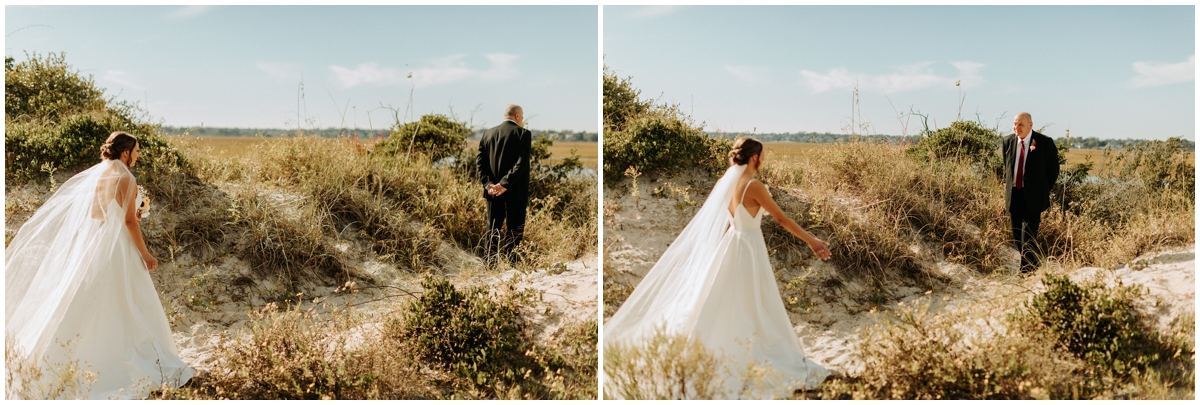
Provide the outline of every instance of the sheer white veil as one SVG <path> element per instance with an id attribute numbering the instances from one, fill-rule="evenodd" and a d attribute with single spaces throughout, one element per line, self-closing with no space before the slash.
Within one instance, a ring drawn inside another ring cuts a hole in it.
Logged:
<path id="1" fill-rule="evenodd" d="M 132 201 L 128 193 L 136 194 L 136 185 L 130 170 L 118 160 L 105 160 L 71 177 L 21 226 L 14 238 L 5 249 L 5 332 L 20 354 L 38 361 L 47 348 L 72 299 L 82 283 L 88 282 L 102 266 L 110 260 L 114 252 L 114 247 L 124 228 L 125 207 Z"/>
<path id="2" fill-rule="evenodd" d="M 728 209 L 736 183 L 746 169 L 747 165 L 736 165 L 729 168 L 717 182 L 707 199 L 678 237 L 674 240 L 616 313 L 604 324 L 604 342 L 629 343 L 634 342 L 651 334 L 659 327 L 667 334 L 682 333 L 690 335 L 691 328 L 715 277 L 717 249 L 721 239 L 733 218 Z"/>

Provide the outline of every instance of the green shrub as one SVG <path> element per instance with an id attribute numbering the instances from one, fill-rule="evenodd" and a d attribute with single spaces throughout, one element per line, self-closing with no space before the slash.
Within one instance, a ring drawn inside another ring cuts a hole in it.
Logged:
<path id="1" fill-rule="evenodd" d="M 653 100 L 640 100 L 640 90 L 634 87 L 630 78 L 620 78 L 605 64 L 603 78 L 604 82 L 603 89 L 604 133 L 624 130 L 628 121 L 646 114 L 652 110 L 654 106 Z"/>
<path id="2" fill-rule="evenodd" d="M 90 76 L 84 77 L 66 63 L 64 54 L 50 54 L 44 57 L 32 53 L 26 61 L 16 63 L 6 57 L 5 84 L 6 101 L 5 122 L 5 143 L 6 177 L 9 181 L 23 182 L 57 170 L 74 170 L 101 162 L 99 148 L 113 131 L 126 131 L 138 137 L 141 157 L 134 170 L 142 184 L 146 184 L 152 196 L 162 191 L 160 183 L 168 181 L 175 173 L 190 176 L 191 167 L 185 158 L 156 133 L 158 125 L 145 121 L 143 112 L 136 105 L 103 98 L 103 88 L 96 87 Z"/>
<path id="3" fill-rule="evenodd" d="M 427 154 L 433 162 L 458 154 L 466 146 L 466 138 L 471 132 L 467 125 L 440 114 L 429 114 L 421 117 L 418 121 L 399 125 L 391 131 L 387 140 L 376 146 L 376 150 L 390 155 L 405 154 L 411 152 Z"/>
<path id="4" fill-rule="evenodd" d="M 1160 360 L 1164 352 L 1169 351 L 1158 336 L 1145 324 L 1133 303 L 1141 294 L 1140 288 L 1121 286 L 1109 288 L 1099 281 L 1083 285 L 1076 284 L 1065 276 L 1058 276 L 1047 273 L 1043 281 L 1048 290 L 1033 297 L 1026 307 L 1029 316 L 1041 322 L 1056 339 L 1059 345 L 1080 358 L 1105 370 L 1120 375 L 1129 375 L 1134 369 L 1144 372 L 1147 367 Z"/>
<path id="5" fill-rule="evenodd" d="M 56 122 L 69 116 L 84 112 L 103 110 L 109 107 L 108 101 L 104 99 L 103 89 L 97 87 L 90 75 L 85 77 L 71 70 L 65 59 L 65 53 L 51 53 L 42 58 L 36 53 L 27 56 L 28 60 L 16 64 L 12 57 L 6 57 L 5 72 L 5 108 L 6 118 L 23 121 L 42 119 Z"/>
<path id="6" fill-rule="evenodd" d="M 542 387 L 536 387 L 528 391 L 547 391 L 532 397 L 567 399 L 598 399 L 596 375 L 599 366 L 598 349 L 598 339 L 599 329 L 598 324 L 594 317 L 586 320 L 569 323 L 558 330 L 547 346 L 538 345 L 530 354 L 543 370 Z"/>
<path id="7" fill-rule="evenodd" d="M 479 286 L 460 291 L 445 279 L 428 277 L 421 283 L 425 293 L 409 305 L 403 317 L 403 326 L 394 325 L 390 328 L 398 338 L 412 341 L 420 358 L 461 376 L 479 387 L 494 387 L 498 389 L 518 383 L 525 378 L 534 365 L 526 353 L 532 346 L 525 319 L 521 316 L 521 309 L 531 297 L 529 290 L 518 291 L 510 285 L 507 295 L 490 292 L 488 288 Z"/>
<path id="8" fill-rule="evenodd" d="M 617 182 L 628 168 L 632 167 L 640 172 L 668 175 L 680 174 L 694 167 L 717 173 L 727 167 L 727 155 L 733 143 L 727 139 L 711 137 L 702 132 L 702 125 L 697 126 L 675 106 L 654 105 L 652 100 L 640 101 L 636 98 L 640 92 L 634 88 L 628 79 L 617 79 L 614 72 L 605 70 L 605 104 L 604 173 L 606 182 Z"/>
<path id="9" fill-rule="evenodd" d="M 948 127 L 931 132 L 922 137 L 917 145 L 909 149 L 910 155 L 924 160 L 945 160 L 950 159 L 967 161 L 979 166 L 986 171 L 1002 173 L 1002 163 L 998 151 L 1002 137 L 994 130 L 983 127 L 980 123 L 969 121 L 955 121 Z"/>

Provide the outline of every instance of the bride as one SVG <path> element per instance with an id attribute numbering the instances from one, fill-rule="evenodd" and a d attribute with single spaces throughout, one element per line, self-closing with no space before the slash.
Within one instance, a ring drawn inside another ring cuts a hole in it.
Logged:
<path id="1" fill-rule="evenodd" d="M 10 397 L 14 391 L 38 392 L 37 388 L 55 384 L 53 373 L 44 370 L 73 361 L 95 373 L 95 382 L 83 393 L 74 393 L 92 399 L 143 397 L 158 386 L 179 387 L 192 377 L 194 371 L 180 360 L 164 310 L 148 272 L 159 265 L 146 247 L 139 225 L 138 202 L 142 200 L 130 169 L 140 156 L 137 138 L 125 132 L 112 133 L 101 148 L 102 162 L 68 179 L 21 227 L 5 251 L 5 316 L 6 346 L 44 371 L 43 381 L 33 381 L 38 387 L 7 387 Z"/>
<path id="2" fill-rule="evenodd" d="M 823 260 L 830 257 L 829 245 L 808 233 L 785 215 L 773 200 L 766 186 L 753 178 L 763 163 L 763 143 L 751 138 L 738 138 L 730 154 L 731 166 L 716 184 L 706 202 L 604 327 L 605 343 L 637 344 L 658 331 L 695 339 L 727 360 L 731 370 L 744 370 L 749 363 L 768 366 L 780 379 L 763 396 L 786 396 L 796 389 L 812 389 L 821 383 L 830 372 L 805 357 L 781 299 L 760 226 L 763 214 L 768 212 L 788 231 L 807 243 L 817 257 Z M 733 375 L 725 375 L 724 387 L 727 392 L 736 391 L 741 384 Z"/>

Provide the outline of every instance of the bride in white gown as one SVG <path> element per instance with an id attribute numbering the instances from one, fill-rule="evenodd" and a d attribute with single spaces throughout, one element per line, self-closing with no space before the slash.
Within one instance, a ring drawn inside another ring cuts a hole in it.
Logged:
<path id="1" fill-rule="evenodd" d="M 97 399 L 145 397 L 153 388 L 182 386 L 195 372 L 179 358 L 165 313 L 148 272 L 159 265 L 146 246 L 139 227 L 138 203 L 142 200 L 130 169 L 138 159 L 137 139 L 128 133 L 114 132 L 101 149 L 102 162 L 70 178 L 24 223 L 6 249 L 5 322 L 7 345 L 47 374 L 37 385 L 54 384 L 51 367 L 73 361 L 95 373 L 95 380 L 85 392 L 65 394 Z M 6 387 L 11 398 L 15 390 L 36 391 L 34 387 Z"/>
<path id="2" fill-rule="evenodd" d="M 739 138 L 730 154 L 731 166 L 718 182 L 702 207 L 604 327 L 605 343 L 638 344 L 657 331 L 696 339 L 725 359 L 730 371 L 745 370 L 748 363 L 769 367 L 776 376 L 759 396 L 786 396 L 796 389 L 813 389 L 830 374 L 826 369 L 805 357 L 781 299 L 760 226 L 764 213 L 770 213 L 787 230 L 807 243 L 819 259 L 827 259 L 830 255 L 828 244 L 807 233 L 781 211 L 765 186 L 753 178 L 762 164 L 763 143 L 751 138 Z M 739 375 L 726 374 L 723 381 L 727 395 L 740 389 Z"/>

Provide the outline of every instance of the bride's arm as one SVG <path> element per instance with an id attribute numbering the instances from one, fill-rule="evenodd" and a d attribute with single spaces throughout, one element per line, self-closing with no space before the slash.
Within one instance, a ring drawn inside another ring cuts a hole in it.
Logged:
<path id="1" fill-rule="evenodd" d="M 157 260 L 151 255 L 144 241 L 140 228 L 137 210 L 138 203 L 137 198 L 137 188 L 135 180 L 131 177 L 120 178 L 120 185 L 119 189 L 121 193 L 120 196 L 124 202 L 125 214 L 124 222 L 145 263 L 148 270 L 155 270 L 158 264 Z"/>
<path id="2" fill-rule="evenodd" d="M 829 258 L 831 254 L 828 248 L 828 244 L 812 235 L 803 229 L 794 221 L 785 214 L 773 199 L 765 186 L 760 182 L 751 182 L 748 186 L 746 193 L 745 199 L 751 199 L 761 205 L 761 209 L 764 209 L 782 225 L 788 231 L 808 244 L 817 257 L 823 260 Z"/>

